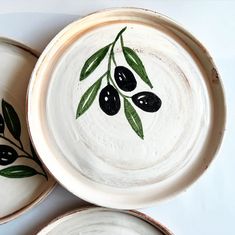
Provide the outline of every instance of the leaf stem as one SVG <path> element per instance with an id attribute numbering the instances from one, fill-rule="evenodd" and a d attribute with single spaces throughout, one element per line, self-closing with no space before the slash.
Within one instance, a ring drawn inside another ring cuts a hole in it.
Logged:
<path id="1" fill-rule="evenodd" d="M 24 158 L 34 161 L 36 164 L 37 162 L 37 164 L 42 170 L 45 175 L 46 175 L 46 172 L 43 166 L 38 163 L 35 159 L 30 156 L 26 155 L 19 155 L 18 158 Z M 47 175 L 46 178 L 48 179 Z"/>
<path id="2" fill-rule="evenodd" d="M 38 175 L 42 175 L 43 176 L 48 180 L 48 177 L 44 169 L 42 167 L 41 169 L 43 170 L 43 174 L 42 172 L 39 172 L 35 170 L 36 171 Z M 32 160 L 35 160 L 33 158 L 23 155 L 19 155 L 18 158 L 24 158 Z"/>
<path id="3" fill-rule="evenodd" d="M 113 43 L 113 48 L 115 44 L 117 42 L 119 38 L 122 34 L 127 28 L 128 27 L 124 27 L 117 35 Z"/>
<path id="4" fill-rule="evenodd" d="M 107 71 L 99 78 L 98 77 L 98 81 L 100 79 L 102 79 L 107 75 L 108 71 Z"/>
<path id="5" fill-rule="evenodd" d="M 24 150 L 23 145 L 20 139 L 17 141 L 19 141 L 21 149 L 23 150 L 23 148 Z"/>
<path id="6" fill-rule="evenodd" d="M 111 80 L 111 82 L 118 92 L 120 96 L 121 95 L 124 98 L 132 98 L 130 97 L 125 95 L 121 92 L 120 91 L 113 80 L 111 74 L 111 62 L 114 61 L 112 62 L 116 65 L 115 66 L 117 65 L 114 54 L 114 47 L 120 36 L 123 41 L 122 37 L 122 33 L 126 30 L 127 27 L 126 27 L 122 29 L 117 35 L 114 41 L 113 42 L 111 47 L 109 56 L 108 61 L 107 79 L 108 85 Z"/>
<path id="7" fill-rule="evenodd" d="M 48 180 L 48 177 L 45 173 L 37 172 L 38 175 L 42 175 L 43 176 Z"/>
<path id="8" fill-rule="evenodd" d="M 124 95 L 121 91 L 120 93 L 120 91 L 113 80 L 111 76 L 110 75 L 110 80 L 113 85 L 119 94 L 120 95 L 124 98 L 132 98 L 129 96 Z"/>
<path id="9" fill-rule="evenodd" d="M 123 50 L 124 47 L 124 43 L 122 35 L 121 34 L 120 40 L 121 42 L 121 46 Z"/>
<path id="10" fill-rule="evenodd" d="M 2 135 L 0 135 L 0 139 L 1 138 L 7 141 L 16 147 L 23 152 L 28 156 L 31 157 L 31 155 L 26 151 L 24 149 L 20 140 L 21 146 L 19 146 L 13 142 L 13 141 Z"/>
<path id="11" fill-rule="evenodd" d="M 112 59 L 116 67 L 116 63 L 114 54 L 113 49 L 114 51 L 114 47 L 119 38 L 126 29 L 128 27 L 126 27 L 122 29 L 117 35 L 115 39 L 111 45 L 112 45 L 111 47 L 109 56 L 108 61 L 108 73 L 107 77 L 108 81 L 109 84 L 109 79 L 111 75 L 110 76 L 111 66 L 111 61 Z"/>
<path id="12" fill-rule="evenodd" d="M 25 149 L 24 151 L 23 145 L 21 141 L 22 140 L 19 140 L 20 146 L 19 146 L 16 144 L 11 140 L 3 135 L 0 135 L 0 139 L 1 138 L 7 141 L 11 144 L 18 148 L 20 150 L 27 155 L 22 155 L 18 156 L 21 157 L 22 159 L 22 157 L 32 160 L 41 168 L 44 173 L 40 173 L 43 174 L 46 178 L 47 179 L 49 178 L 47 177 L 45 169 L 36 161 L 35 160 L 31 155 L 32 154 L 28 153 Z"/>
<path id="13" fill-rule="evenodd" d="M 112 60 L 116 67 L 117 65 L 113 51 L 112 50 L 112 55 L 111 56 Z"/>

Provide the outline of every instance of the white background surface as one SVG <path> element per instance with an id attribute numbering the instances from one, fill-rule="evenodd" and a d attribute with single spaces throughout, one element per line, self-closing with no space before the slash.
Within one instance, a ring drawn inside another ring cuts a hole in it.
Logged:
<path id="1" fill-rule="evenodd" d="M 24 0 L 6 1 L 0 0 L 0 36 L 10 37 L 40 51 L 41 51 L 56 33 L 71 21 L 96 10 L 118 6 L 133 6 L 151 9 L 167 15 L 174 19 L 195 35 L 209 50 L 217 65 L 225 88 L 228 112 L 225 136 L 222 146 L 213 163 L 205 174 L 192 186 L 185 192 L 170 200 L 150 208 L 141 210 L 169 227 L 175 234 L 190 235 L 220 235 L 235 234 L 233 227 L 235 216 L 235 186 L 234 182 L 235 176 L 235 99 L 235 1 L 211 1 L 201 0 L 189 1 L 131 0 L 127 1 L 119 0 L 86 0 L 82 1 L 62 0 L 40 0 L 22 1 Z M 48 198 L 39 205 L 19 218 L 0 227 L 0 235 L 28 235 L 33 234 L 52 219 L 65 212 L 78 207 L 87 203 L 72 195 L 58 185 Z"/>

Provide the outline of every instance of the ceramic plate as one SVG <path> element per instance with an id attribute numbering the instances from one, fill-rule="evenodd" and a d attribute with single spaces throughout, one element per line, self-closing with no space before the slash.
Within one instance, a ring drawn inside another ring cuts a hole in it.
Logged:
<path id="1" fill-rule="evenodd" d="M 225 110 L 223 91 L 218 73 L 210 56 L 203 46 L 189 33 L 169 18 L 147 10 L 123 8 L 104 11 L 92 14 L 69 25 L 56 36 L 47 47 L 40 58 L 33 73 L 28 95 L 28 119 L 33 141 L 44 162 L 58 181 L 74 194 L 93 203 L 114 208 L 136 208 L 148 206 L 180 192 L 197 179 L 207 168 L 219 146 L 224 132 Z"/>
<path id="2" fill-rule="evenodd" d="M 138 234 L 159 235 L 173 235 L 169 230 L 158 222 L 152 219 L 146 215 L 137 211 L 120 211 L 96 207 L 98 208 L 84 208 L 74 211 L 70 212 L 63 216 L 58 218 L 53 221 L 38 233 L 38 235 L 54 235 L 61 234 L 59 235 L 80 234 L 117 234 L 134 235 Z"/>
<path id="3" fill-rule="evenodd" d="M 1 104 L 0 113 L 0 194 L 0 223 L 6 222 L 16 217 L 21 214 L 44 198 L 51 190 L 55 182 L 45 169 L 35 152 L 30 142 L 26 124 L 25 107 L 26 94 L 28 83 L 31 73 L 38 58 L 37 54 L 25 46 L 11 40 L 0 38 L 0 71 L 1 75 L 0 82 L 0 100 Z"/>

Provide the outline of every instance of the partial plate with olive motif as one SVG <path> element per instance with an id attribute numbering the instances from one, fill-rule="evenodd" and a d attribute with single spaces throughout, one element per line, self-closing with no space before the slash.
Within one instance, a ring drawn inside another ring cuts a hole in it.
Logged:
<path id="1" fill-rule="evenodd" d="M 69 25 L 56 36 L 46 48 L 35 67 L 29 87 L 28 98 L 28 119 L 33 141 L 43 161 L 59 182 L 76 195 L 86 200 L 103 206 L 117 208 L 138 208 L 152 205 L 185 189 L 197 179 L 208 167 L 220 145 L 224 131 L 225 119 L 225 104 L 222 85 L 215 65 L 205 48 L 187 31 L 170 19 L 157 13 L 141 9 L 123 8 L 103 11 L 90 15 Z"/>
<path id="2" fill-rule="evenodd" d="M 114 210 L 105 208 L 93 207 L 83 208 L 68 213 L 58 218 L 57 218 L 39 232 L 37 235 L 57 235 L 84 234 L 101 235 L 99 234 L 108 235 L 139 235 L 147 234 L 150 235 L 174 235 L 168 229 L 157 221 L 151 218 L 144 214 L 137 211 L 126 211 Z"/>
<path id="3" fill-rule="evenodd" d="M 0 38 L 0 71 L 1 75 L 0 82 L 0 166 L 0 224 L 6 222 L 15 218 L 43 199 L 51 190 L 55 183 L 54 179 L 50 176 L 45 167 L 38 157 L 31 143 L 27 129 L 25 110 L 26 94 L 28 83 L 31 73 L 38 58 L 38 54 L 23 45 L 8 39 Z"/>

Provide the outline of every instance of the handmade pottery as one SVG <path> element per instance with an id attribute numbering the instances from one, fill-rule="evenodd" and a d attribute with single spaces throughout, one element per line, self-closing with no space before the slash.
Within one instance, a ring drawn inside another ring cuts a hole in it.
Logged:
<path id="1" fill-rule="evenodd" d="M 121 8 L 94 13 L 69 25 L 56 36 L 46 48 L 35 67 L 28 91 L 28 118 L 31 135 L 36 148 L 43 161 L 58 181 L 74 194 L 90 202 L 108 207 L 119 208 L 138 208 L 152 205 L 185 189 L 197 179 L 208 167 L 220 145 L 224 131 L 225 119 L 225 103 L 221 81 L 214 63 L 205 48 L 187 31 L 170 19 L 160 14 L 141 9 Z"/>
<path id="2" fill-rule="evenodd" d="M 0 113 L 0 195 L 0 223 L 4 223 L 15 218 L 42 200 L 51 190 L 56 183 L 46 170 L 36 154 L 30 141 L 27 129 L 25 113 L 25 108 L 26 94 L 28 83 L 31 73 L 38 58 L 38 54 L 32 50 L 14 41 L 8 39 L 0 38 L 0 71 L 1 75 L 0 82 L 0 100 L 1 104 Z"/>
<path id="3" fill-rule="evenodd" d="M 68 213 L 58 218 L 57 218 L 39 232 L 38 235 L 54 235 L 61 234 L 59 235 L 80 234 L 119 234 L 132 235 L 137 234 L 160 235 L 174 235 L 167 228 L 151 218 L 144 214 L 136 211 L 121 211 L 108 209 L 106 208 L 92 207 L 90 208 L 82 208 Z"/>

